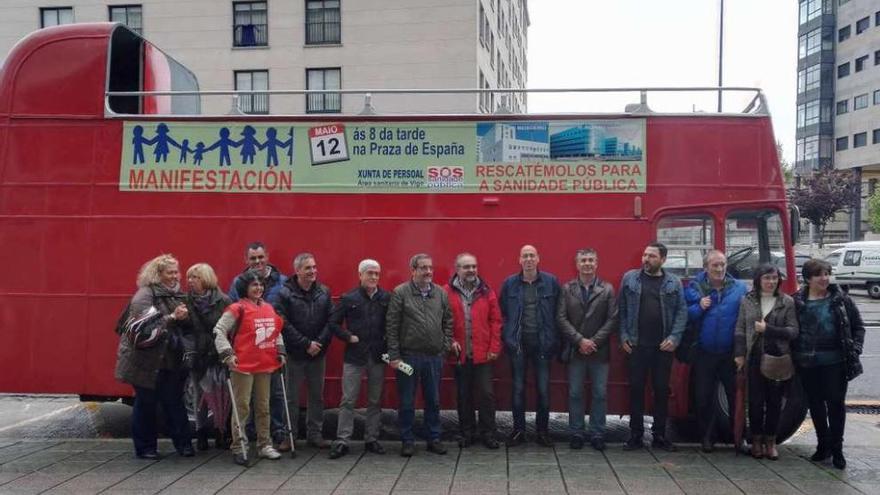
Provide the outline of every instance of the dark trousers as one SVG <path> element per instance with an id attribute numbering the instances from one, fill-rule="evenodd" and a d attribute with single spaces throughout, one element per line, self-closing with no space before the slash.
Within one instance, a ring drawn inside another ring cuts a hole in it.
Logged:
<path id="1" fill-rule="evenodd" d="M 848 384 L 845 375 L 844 362 L 832 365 L 803 368 L 798 369 L 807 398 L 811 417 L 816 432 L 819 448 L 833 451 L 842 449 L 846 415 L 845 400 Z"/>
<path id="2" fill-rule="evenodd" d="M 694 363 L 695 369 L 695 390 L 699 428 L 702 438 L 711 439 L 715 418 L 715 399 L 719 382 L 723 385 L 729 406 L 735 405 L 735 376 L 736 370 L 732 352 L 724 353 L 712 353 L 699 349 Z M 730 414 L 731 427 L 734 414 Z"/>
<path id="3" fill-rule="evenodd" d="M 527 368 L 531 366 L 534 371 L 537 396 L 536 413 L 536 430 L 540 433 L 547 433 L 549 424 L 549 380 L 550 360 L 541 357 L 540 344 L 537 335 L 522 334 L 522 352 L 513 352 L 509 354 L 512 372 L 512 414 L 515 431 L 525 431 L 526 383 Z"/>
<path id="4" fill-rule="evenodd" d="M 159 370 L 155 389 L 135 387 L 135 396 L 132 415 L 132 437 L 136 454 L 140 455 L 157 451 L 157 406 L 161 405 L 165 414 L 168 431 L 176 450 L 180 451 L 183 447 L 191 445 L 191 435 L 189 422 L 184 401 L 184 389 L 189 372 L 181 370 Z"/>
<path id="5" fill-rule="evenodd" d="M 404 354 L 401 359 L 414 369 L 413 376 L 408 376 L 399 370 L 395 372 L 397 382 L 399 402 L 398 423 L 402 443 L 412 443 L 415 439 L 413 430 L 415 417 L 415 408 L 416 388 L 421 384 L 424 406 L 424 419 L 429 435 L 428 441 L 439 441 L 442 433 L 440 418 L 439 386 L 442 375 L 443 358 L 439 356 Z"/>
<path id="6" fill-rule="evenodd" d="M 749 363 L 748 380 L 748 409 L 750 433 L 754 436 L 763 435 L 776 437 L 782 404 L 782 399 L 790 381 L 781 381 L 769 380 L 762 375 L 760 369 L 760 353 L 758 359 L 754 359 Z"/>
<path id="7" fill-rule="evenodd" d="M 457 391 L 457 404 L 460 433 L 466 437 L 474 437 L 477 433 L 477 428 L 475 406 L 479 408 L 479 434 L 483 437 L 491 437 L 495 435 L 496 426 L 495 419 L 496 412 L 494 391 L 492 386 L 493 370 L 491 362 L 475 364 L 472 359 L 467 359 L 465 363 L 455 365 L 455 372 Z"/>
<path id="8" fill-rule="evenodd" d="M 661 351 L 659 347 L 653 346 L 646 347 L 636 346 L 629 358 L 630 414 L 630 428 L 632 437 L 641 438 L 644 432 L 644 407 L 645 391 L 648 375 L 651 375 L 654 396 L 652 433 L 656 437 L 664 437 L 668 413 L 669 381 L 674 353 Z"/>

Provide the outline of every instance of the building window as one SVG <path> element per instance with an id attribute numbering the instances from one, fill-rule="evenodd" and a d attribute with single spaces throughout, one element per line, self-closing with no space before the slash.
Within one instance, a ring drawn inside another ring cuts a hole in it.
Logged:
<path id="1" fill-rule="evenodd" d="M 860 57 L 855 60 L 855 72 L 860 72 L 865 69 L 864 68 L 868 59 L 867 55 Z"/>
<path id="2" fill-rule="evenodd" d="M 268 77 L 268 71 L 264 70 L 256 71 L 235 71 L 235 91 L 250 91 L 269 90 Z M 269 114 L 269 94 L 244 94 L 238 96 L 239 107 L 243 113 L 250 114 Z"/>
<path id="3" fill-rule="evenodd" d="M 860 34 L 866 30 L 870 27 L 870 17 L 864 17 L 856 22 L 856 35 Z"/>
<path id="4" fill-rule="evenodd" d="M 836 151 L 843 151 L 848 149 L 848 138 L 849 137 L 845 136 L 836 139 L 836 143 L 835 148 Z"/>
<path id="5" fill-rule="evenodd" d="M 875 27 L 876 27 L 880 26 L 880 11 L 879 11 L 875 13 Z"/>
<path id="6" fill-rule="evenodd" d="M 803 58 L 812 54 L 818 52 L 822 49 L 829 49 L 833 48 L 833 42 L 830 31 L 828 31 L 823 35 L 821 27 L 799 37 L 799 58 Z"/>
<path id="7" fill-rule="evenodd" d="M 321 69 L 307 69 L 306 73 L 307 77 L 306 90 L 324 90 L 341 89 L 341 68 L 323 68 Z M 337 113 L 341 112 L 341 95 L 337 93 L 322 93 L 320 94 L 307 94 L 307 113 Z"/>
<path id="8" fill-rule="evenodd" d="M 837 102 L 836 107 L 836 115 L 840 115 L 845 114 L 848 112 L 848 100 L 842 100 Z"/>
<path id="9" fill-rule="evenodd" d="M 868 94 L 857 95 L 854 99 L 854 110 L 862 109 L 868 107 Z"/>
<path id="10" fill-rule="evenodd" d="M 849 62 L 845 63 L 837 66 L 837 78 L 840 79 L 845 77 L 849 75 L 850 73 L 850 66 Z"/>
<path id="11" fill-rule="evenodd" d="M 143 35 L 142 26 L 142 5 L 111 5 L 109 8 L 109 18 L 110 22 L 118 22 L 123 24 L 133 31 L 140 35 Z"/>
<path id="12" fill-rule="evenodd" d="M 873 94 L 873 104 L 876 105 L 880 105 L 880 90 L 875 90 Z"/>
<path id="13" fill-rule="evenodd" d="M 827 14 L 832 13 L 832 7 L 831 0 L 801 0 L 799 6 L 799 23 L 803 24 L 811 20 L 820 16 L 823 12 Z"/>
<path id="14" fill-rule="evenodd" d="M 337 44 L 341 43 L 341 21 L 340 0 L 306 0 L 306 44 Z"/>
<path id="15" fill-rule="evenodd" d="M 233 46 L 238 47 L 268 46 L 267 2 L 262 1 L 260 2 L 233 2 Z"/>
<path id="16" fill-rule="evenodd" d="M 853 148 L 857 148 L 866 146 L 867 142 L 867 132 L 862 132 L 853 135 Z"/>
<path id="17" fill-rule="evenodd" d="M 851 34 L 851 29 L 850 25 L 848 25 L 838 30 L 838 42 L 842 42 L 849 38 Z"/>
<path id="18" fill-rule="evenodd" d="M 876 50 L 874 53 L 874 65 L 880 65 L 880 50 Z"/>
<path id="19" fill-rule="evenodd" d="M 872 132 L 872 143 L 875 144 L 880 144 L 880 129 L 874 129 Z"/>
<path id="20" fill-rule="evenodd" d="M 74 23 L 73 7 L 55 7 L 51 8 L 40 8 L 41 22 L 41 28 Z"/>
<path id="21" fill-rule="evenodd" d="M 851 0 L 839 0 L 838 3 L 839 6 L 841 6 L 849 2 Z"/>

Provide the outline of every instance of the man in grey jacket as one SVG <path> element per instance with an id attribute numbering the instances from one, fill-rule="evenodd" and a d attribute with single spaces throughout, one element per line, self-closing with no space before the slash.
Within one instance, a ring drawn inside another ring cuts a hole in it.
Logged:
<path id="1" fill-rule="evenodd" d="M 577 251 L 574 262 L 579 275 L 562 287 L 558 305 L 557 322 L 563 343 L 562 360 L 568 362 L 570 448 L 581 449 L 584 444 L 585 429 L 584 384 L 588 370 L 591 380 L 590 443 L 594 449 L 601 451 L 605 448 L 604 438 L 606 422 L 606 396 L 609 366 L 609 342 L 612 332 L 616 331 L 618 312 L 614 289 L 611 284 L 598 278 L 598 259 L 596 249 L 586 248 Z"/>
<path id="2" fill-rule="evenodd" d="M 427 443 L 427 450 L 437 454 L 446 454 L 446 449 L 440 441 L 441 436 L 439 390 L 444 353 L 452 351 L 458 354 L 461 350 L 457 343 L 453 344 L 453 318 L 447 294 L 441 287 L 432 282 L 433 272 L 432 258 L 426 254 L 416 254 L 410 259 L 411 280 L 396 287 L 393 292 L 386 317 L 386 338 L 390 364 L 396 371 L 399 401 L 398 421 L 402 443 L 401 455 L 408 458 L 414 454 L 414 441 L 413 426 L 415 414 L 414 405 L 417 384 L 421 384 L 424 401 L 424 417 L 430 436 Z M 414 373 L 410 376 L 397 369 L 401 362 L 405 362 L 413 368 Z"/>

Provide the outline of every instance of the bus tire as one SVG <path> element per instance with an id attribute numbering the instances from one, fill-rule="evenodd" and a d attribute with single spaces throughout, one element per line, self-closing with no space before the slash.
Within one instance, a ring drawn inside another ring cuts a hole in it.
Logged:
<path id="1" fill-rule="evenodd" d="M 807 401 L 798 374 L 787 383 L 787 390 L 783 397 L 782 405 L 777 432 L 777 442 L 782 443 L 796 433 L 805 419 L 807 411 Z M 732 443 L 733 437 L 731 429 L 730 412 L 723 386 L 719 384 L 715 399 L 716 422 L 715 420 L 716 436 L 721 442 Z M 746 431 L 743 438 L 749 439 L 748 426 L 748 421 L 746 421 Z M 747 408 L 745 414 L 749 414 Z"/>
<path id="2" fill-rule="evenodd" d="M 867 291 L 869 296 L 873 299 L 880 299 L 880 283 L 874 282 L 867 284 Z"/>

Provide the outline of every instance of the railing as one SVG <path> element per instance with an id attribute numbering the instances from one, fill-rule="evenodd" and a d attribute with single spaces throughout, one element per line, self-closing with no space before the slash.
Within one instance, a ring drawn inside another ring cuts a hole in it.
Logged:
<path id="1" fill-rule="evenodd" d="M 170 96 L 172 101 L 189 101 L 189 108 L 204 108 L 201 99 L 231 97 L 231 108 L 228 101 L 221 110 L 201 115 L 212 116 L 247 113 L 249 105 L 242 106 L 242 102 L 257 103 L 249 98 L 264 98 L 267 109 L 269 96 L 283 97 L 288 105 L 273 104 L 273 108 L 291 108 L 295 111 L 277 113 L 273 115 L 299 116 L 311 113 L 334 113 L 344 115 L 472 115 L 481 113 L 480 96 L 488 94 L 494 97 L 494 108 L 487 114 L 512 114 L 513 107 L 524 107 L 525 97 L 552 96 L 570 94 L 565 101 L 571 101 L 584 96 L 601 96 L 598 102 L 607 104 L 608 98 L 601 95 L 616 93 L 626 98 L 622 111 L 574 111 L 572 106 L 563 112 L 548 110 L 536 113 L 607 115 L 686 115 L 709 116 L 722 114 L 726 115 L 769 116 L 766 99 L 760 88 L 744 87 L 647 87 L 643 88 L 563 88 L 529 89 L 512 88 L 484 89 L 453 88 L 443 89 L 340 89 L 318 90 L 244 90 L 105 92 L 105 112 L 108 117 L 119 117 L 129 115 L 115 112 L 110 103 L 110 97 L 129 96 Z M 655 97 L 659 105 L 670 95 L 678 96 L 688 93 L 712 96 L 719 94 L 738 94 L 740 101 L 747 102 L 742 110 L 734 112 L 719 112 L 698 110 L 693 105 L 690 111 L 654 111 L 649 104 L 649 96 Z M 359 98 L 346 98 L 347 106 L 342 104 L 342 95 L 361 95 L 363 104 L 358 105 Z M 398 97 L 403 104 L 394 102 L 393 97 Z M 290 97 L 303 96 L 302 101 Z M 194 103 L 189 97 L 199 99 Z M 181 114 L 172 110 L 172 115 Z"/>

